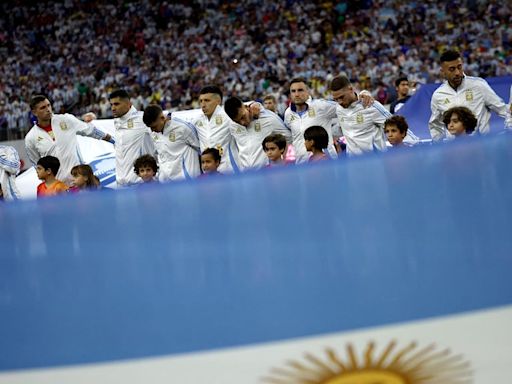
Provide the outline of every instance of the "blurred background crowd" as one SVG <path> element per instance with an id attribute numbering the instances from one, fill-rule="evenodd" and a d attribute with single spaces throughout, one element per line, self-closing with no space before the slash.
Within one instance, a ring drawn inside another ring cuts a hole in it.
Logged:
<path id="1" fill-rule="evenodd" d="M 164 2 L 152 0 L 123 1 L 65 0 L 61 2 L 45 1 L 5 1 L 0 6 L 0 50 L 2 59 L 0 63 L 0 140 L 22 138 L 31 127 L 29 101 L 31 94 L 42 93 L 50 96 L 56 113 L 70 112 L 78 115 L 91 110 L 101 118 L 112 117 L 107 95 L 114 89 L 122 87 L 131 93 L 134 106 L 141 110 L 154 101 L 169 110 L 197 108 L 198 91 L 205 85 L 213 83 L 222 87 L 227 95 L 235 95 L 245 99 L 259 99 L 268 94 L 276 95 L 283 110 L 286 105 L 289 79 L 300 76 L 309 79 L 314 97 L 326 97 L 328 81 L 337 74 L 345 74 L 361 89 L 369 89 L 380 102 L 387 105 L 395 96 L 394 82 L 401 73 L 407 75 L 410 81 L 417 84 L 440 81 L 438 59 L 442 50 L 449 46 L 463 52 L 466 74 L 484 77 L 502 76 L 512 73 L 512 2 L 491 0 L 415 1 L 353 0 L 334 2 L 247 0 L 243 2 L 206 0 Z"/>

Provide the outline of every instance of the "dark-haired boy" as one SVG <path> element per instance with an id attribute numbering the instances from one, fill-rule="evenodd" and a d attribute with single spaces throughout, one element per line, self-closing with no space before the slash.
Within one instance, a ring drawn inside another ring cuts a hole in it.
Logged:
<path id="1" fill-rule="evenodd" d="M 44 156 L 39 159 L 36 166 L 36 172 L 39 179 L 43 182 L 37 186 L 37 197 L 47 196 L 54 195 L 67 192 L 69 187 L 61 181 L 56 178 L 58 172 L 60 167 L 60 163 L 59 159 L 53 156 Z"/>
<path id="2" fill-rule="evenodd" d="M 394 147 L 403 146 L 404 142 L 403 141 L 407 134 L 408 128 L 408 124 L 406 120 L 403 116 L 395 115 L 390 117 L 385 121 L 384 126 L 384 131 L 386 135 L 388 142 Z"/>

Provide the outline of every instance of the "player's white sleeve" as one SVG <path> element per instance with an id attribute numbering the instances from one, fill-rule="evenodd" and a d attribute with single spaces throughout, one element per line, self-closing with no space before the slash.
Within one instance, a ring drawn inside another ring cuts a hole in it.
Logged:
<path id="1" fill-rule="evenodd" d="M 74 116 L 70 114 L 66 114 L 66 117 L 71 120 L 74 127 L 76 127 L 76 133 L 80 135 L 94 138 L 99 140 L 103 139 L 106 135 L 106 133 L 96 127 L 93 122 L 86 123 L 86 122 L 80 120 Z"/>
<path id="2" fill-rule="evenodd" d="M 292 136 L 290 128 L 287 126 L 281 118 L 272 112 L 274 116 L 273 117 L 273 121 L 274 119 L 273 125 L 275 128 L 273 132 L 276 133 L 282 134 L 286 139 L 287 143 L 291 143 L 292 141 Z"/>
<path id="3" fill-rule="evenodd" d="M 27 154 L 29 159 L 33 165 L 36 165 L 41 156 L 40 155 L 36 148 L 35 144 L 29 132 L 25 138 L 25 146 Z"/>
<path id="4" fill-rule="evenodd" d="M 512 129 L 512 85 L 510 89 L 509 103 L 507 106 L 507 114 L 505 120 L 505 128 L 508 129 Z"/>
<path id="5" fill-rule="evenodd" d="M 500 98 L 490 86 L 486 81 L 483 85 L 482 91 L 484 95 L 485 104 L 487 108 L 495 112 L 500 116 L 505 119 L 507 118 L 507 106 L 504 101 Z"/>
<path id="6" fill-rule="evenodd" d="M 436 102 L 434 95 L 433 94 L 431 101 L 431 116 L 429 122 L 429 130 L 433 141 L 438 141 L 442 140 L 445 136 L 445 129 L 443 121 L 442 123 L 442 118 L 441 113 L 437 107 Z"/>
<path id="7" fill-rule="evenodd" d="M 20 198 L 20 193 L 17 187 L 15 176 L 19 173 L 21 164 L 20 162 L 19 155 L 14 147 L 0 145 L 0 183 L 3 195 L 6 200 L 15 200 Z"/>

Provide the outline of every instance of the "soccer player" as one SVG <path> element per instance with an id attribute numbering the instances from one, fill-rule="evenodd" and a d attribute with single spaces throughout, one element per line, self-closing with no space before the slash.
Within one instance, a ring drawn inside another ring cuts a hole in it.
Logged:
<path id="1" fill-rule="evenodd" d="M 376 150 L 381 151 L 386 151 L 386 137 L 383 129 L 385 120 L 392 116 L 380 103 L 376 101 L 368 108 L 364 108 L 358 96 L 347 77 L 343 76 L 336 76 L 331 82 L 330 89 L 333 98 L 341 107 L 338 111 L 338 115 L 339 123 L 347 144 L 347 155 L 357 155 Z M 416 142 L 418 139 L 409 132 L 407 142 Z"/>
<path id="2" fill-rule="evenodd" d="M 4 200 L 16 200 L 20 198 L 20 193 L 16 184 L 16 176 L 20 170 L 20 161 L 18 153 L 13 146 L 0 145 L 0 187 L 2 194 Z"/>
<path id="3" fill-rule="evenodd" d="M 261 144 L 264 138 L 273 133 L 280 133 L 286 137 L 287 141 L 291 141 L 291 133 L 282 120 L 274 113 L 265 109 L 260 104 L 259 113 L 257 116 L 251 106 L 254 102 L 244 104 L 238 97 L 232 97 L 227 99 L 224 107 L 227 114 L 233 122 L 231 126 L 231 131 L 238 148 L 240 164 L 242 170 L 262 168 L 268 164 L 267 158 Z"/>
<path id="4" fill-rule="evenodd" d="M 306 79 L 300 78 L 293 78 L 290 83 L 290 90 L 291 104 L 286 110 L 284 116 L 284 121 L 291 131 L 293 139 L 293 146 L 295 150 L 296 162 L 299 163 L 306 162 L 310 155 L 306 150 L 304 140 L 304 132 L 308 127 L 316 125 L 322 126 L 327 131 L 329 138 L 328 153 L 333 158 L 337 158 L 337 153 L 333 143 L 332 126 L 333 119 L 337 117 L 337 110 L 339 107 L 335 102 L 319 99 L 311 99 Z"/>
<path id="5" fill-rule="evenodd" d="M 490 109 L 503 118 L 506 118 L 507 108 L 503 100 L 496 94 L 485 80 L 479 77 L 472 77 L 464 75 L 463 62 L 460 53 L 455 50 L 448 50 L 443 53 L 440 58 L 441 66 L 441 73 L 445 80 L 441 86 L 434 91 L 431 100 L 431 116 L 429 122 L 429 127 L 432 139 L 438 141 L 443 139 L 451 134 L 446 132 L 446 128 L 443 122 L 443 118 L 444 112 L 453 107 L 458 106 L 464 106 L 473 111 L 478 121 L 476 131 L 481 134 L 485 134 L 489 133 Z"/>
<path id="6" fill-rule="evenodd" d="M 30 107 L 34 116 L 37 118 L 37 123 L 30 129 L 25 138 L 25 144 L 28 156 L 34 166 L 40 158 L 44 156 L 51 155 L 59 158 L 61 164 L 57 178 L 69 184 L 72 182 L 70 170 L 75 166 L 84 162 L 81 156 L 76 136 L 77 134 L 107 141 L 112 141 L 111 136 L 96 128 L 91 121 L 96 117 L 90 113 L 83 116 L 85 121 L 81 121 L 71 114 L 53 114 L 51 103 L 45 95 L 34 95 L 30 101 Z"/>
<path id="7" fill-rule="evenodd" d="M 230 129 L 231 121 L 221 106 L 223 97 L 222 91 L 218 86 L 212 85 L 204 86 L 200 91 L 199 101 L 202 112 L 200 116 L 191 121 L 196 126 L 198 134 L 201 152 L 208 148 L 216 148 L 220 153 L 222 160 L 219 169 L 219 173 L 228 173 L 239 172 L 238 161 L 238 153 Z"/>
<path id="8" fill-rule="evenodd" d="M 116 132 L 115 156 L 116 160 L 116 177 L 117 185 L 121 187 L 128 186 L 139 182 L 140 180 L 133 170 L 134 161 L 143 154 L 155 155 L 155 149 L 150 129 L 145 125 L 142 119 L 142 112 L 137 111 L 132 105 L 128 94 L 123 88 L 112 92 L 109 96 L 109 100 L 114 118 L 114 124 Z"/>
<path id="9" fill-rule="evenodd" d="M 397 100 L 391 103 L 390 108 L 390 114 L 394 114 L 400 110 L 403 106 L 410 98 L 409 93 L 409 82 L 407 77 L 403 76 L 398 78 L 395 82 L 395 86 L 397 93 Z"/>
<path id="10" fill-rule="evenodd" d="M 157 153 L 160 172 L 159 173 L 159 180 L 163 181 L 189 179 L 199 176 L 201 172 L 200 167 L 200 147 L 198 135 L 196 127 L 191 123 L 180 119 L 171 115 L 165 116 L 162 109 L 159 105 L 150 105 L 144 110 L 143 119 L 144 123 L 151 129 L 155 147 Z"/>

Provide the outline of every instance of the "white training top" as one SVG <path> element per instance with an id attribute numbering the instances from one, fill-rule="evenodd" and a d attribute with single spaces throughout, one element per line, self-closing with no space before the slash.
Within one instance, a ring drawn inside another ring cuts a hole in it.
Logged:
<path id="1" fill-rule="evenodd" d="M 200 149 L 199 140 L 196 128 L 193 124 L 172 116 L 166 123 L 162 132 L 152 132 L 152 137 L 157 151 L 159 170 L 159 181 L 190 179 L 200 175 Z"/>
<path id="2" fill-rule="evenodd" d="M 279 116 L 271 111 L 264 109 L 262 105 L 257 119 L 255 119 L 246 127 L 234 122 L 231 125 L 231 131 L 238 148 L 240 166 L 241 170 L 254 169 L 262 168 L 268 164 L 268 159 L 263 149 L 262 144 L 265 137 L 273 133 L 278 133 L 285 136 L 287 142 L 291 142 L 291 133 Z"/>
<path id="3" fill-rule="evenodd" d="M 96 128 L 93 123 L 85 123 L 74 116 L 70 114 L 52 114 L 51 123 L 54 139 L 44 130 L 37 125 L 34 125 L 25 137 L 25 144 L 28 156 L 32 163 L 36 165 L 38 160 L 42 157 L 51 155 L 58 158 L 60 162 L 60 167 L 56 178 L 68 184 L 72 182 L 72 177 L 70 173 L 71 169 L 76 165 L 85 163 L 81 155 L 76 135 L 88 136 L 98 139 L 104 138 L 107 135 L 102 131 Z"/>
<path id="4" fill-rule="evenodd" d="M 147 154 L 155 156 L 155 149 L 150 130 L 143 122 L 142 118 L 143 113 L 138 111 L 132 106 L 128 112 L 121 117 L 114 119 L 115 133 L 116 180 L 119 186 L 128 186 L 139 182 L 142 180 L 135 174 L 133 165 L 136 159 L 141 156 Z"/>
<path id="5" fill-rule="evenodd" d="M 201 153 L 208 148 L 217 148 L 222 156 L 220 165 L 218 169 L 219 173 L 235 173 L 239 172 L 238 161 L 238 154 L 230 129 L 232 121 L 225 112 L 222 106 L 218 105 L 209 120 L 202 111 L 196 118 L 190 121 L 197 127 Z"/>
<path id="6" fill-rule="evenodd" d="M 10 146 L 0 145 L 0 183 L 5 201 L 6 200 L 15 200 L 20 198 L 21 196 L 16 184 L 16 176 L 20 170 L 20 161 L 18 153 L 15 148 Z"/>
<path id="7" fill-rule="evenodd" d="M 312 126 L 322 126 L 327 132 L 329 136 L 329 144 L 327 149 L 329 154 L 332 158 L 337 158 L 337 154 L 333 142 L 332 121 L 337 115 L 336 111 L 341 108 L 337 102 L 320 99 L 310 99 L 306 102 L 307 108 L 304 112 L 297 112 L 293 102 L 286 110 L 284 116 L 284 122 L 290 128 L 293 140 L 293 144 L 295 151 L 297 163 L 306 162 L 311 154 L 306 151 L 303 134 L 306 129 Z"/>
<path id="8" fill-rule="evenodd" d="M 346 108 L 340 107 L 337 112 L 340 126 L 346 140 L 347 146 L 347 155 L 357 155 L 376 150 L 382 151 L 386 151 L 386 136 L 384 132 L 384 121 L 392 115 L 378 101 L 374 101 L 371 106 L 364 108 L 361 101 L 356 101 Z"/>
<path id="9" fill-rule="evenodd" d="M 506 106 L 504 102 L 494 91 L 484 79 L 477 77 L 464 76 L 461 85 L 455 90 L 446 81 L 434 91 L 431 100 L 431 116 L 429 122 L 429 127 L 431 136 L 434 141 L 441 140 L 447 136 L 451 136 L 447 130 L 443 122 L 443 113 L 454 106 L 463 106 L 468 108 L 476 115 L 478 122 L 475 131 L 481 134 L 485 134 L 489 133 L 490 110 L 494 111 L 501 117 L 506 118 Z"/>

